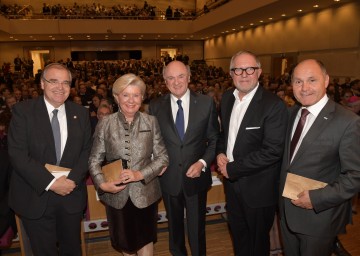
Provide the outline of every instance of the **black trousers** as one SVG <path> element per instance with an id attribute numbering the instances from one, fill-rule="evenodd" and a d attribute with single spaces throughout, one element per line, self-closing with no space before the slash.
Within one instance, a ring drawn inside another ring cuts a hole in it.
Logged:
<path id="1" fill-rule="evenodd" d="M 63 208 L 63 200 L 60 200 L 60 195 L 52 194 L 48 201 L 48 205 L 45 212 L 41 218 L 37 219 L 30 219 L 20 216 L 21 220 L 29 238 L 33 254 L 35 256 L 81 256 L 81 221 L 83 216 L 82 212 L 70 214 Z"/>
<path id="2" fill-rule="evenodd" d="M 186 215 L 187 232 L 191 253 L 192 256 L 199 256 L 206 255 L 206 245 L 205 226 L 206 208 L 207 190 L 206 190 L 192 196 L 188 196 L 183 192 L 176 196 L 172 196 L 163 192 L 163 200 L 167 214 L 169 230 L 169 247 L 171 255 L 180 256 L 187 255 L 185 244 L 184 209 L 185 209 Z"/>
<path id="3" fill-rule="evenodd" d="M 276 207 L 274 206 L 259 208 L 251 208 L 243 201 L 241 197 L 233 188 L 231 184 L 226 184 L 225 188 L 226 196 L 226 204 L 229 227 L 233 242 L 234 252 L 236 256 L 269 256 L 270 252 L 270 239 L 269 234 L 274 220 Z"/>

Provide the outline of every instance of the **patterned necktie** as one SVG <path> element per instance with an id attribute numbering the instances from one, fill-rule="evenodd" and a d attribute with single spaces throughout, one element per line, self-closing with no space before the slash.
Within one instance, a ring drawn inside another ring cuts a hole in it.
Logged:
<path id="1" fill-rule="evenodd" d="M 59 121 L 57 116 L 58 112 L 58 109 L 55 109 L 52 111 L 53 115 L 51 122 L 52 129 L 54 138 L 55 146 L 56 151 L 57 165 L 59 165 L 61 157 L 61 138 Z"/>
<path id="2" fill-rule="evenodd" d="M 295 132 L 291 141 L 290 150 L 290 159 L 292 159 L 293 154 L 297 144 L 299 140 L 305 124 L 307 116 L 310 112 L 305 108 L 303 108 L 301 114 L 301 116 L 298 122 Z"/>
<path id="3" fill-rule="evenodd" d="M 184 129 L 185 125 L 184 120 L 184 114 L 183 109 L 181 103 L 182 105 L 182 100 L 177 100 L 178 107 L 178 111 L 177 112 L 175 124 L 179 135 L 181 139 L 182 140 L 183 140 L 184 134 Z"/>

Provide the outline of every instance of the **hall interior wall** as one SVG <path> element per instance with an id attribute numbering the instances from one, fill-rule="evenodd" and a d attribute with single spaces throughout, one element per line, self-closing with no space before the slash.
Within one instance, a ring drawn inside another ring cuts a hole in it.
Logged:
<path id="1" fill-rule="evenodd" d="M 26 54 L 25 50 L 30 48 L 35 50 L 48 49 L 53 49 L 53 58 L 56 62 L 61 59 L 65 60 L 71 56 L 71 51 L 118 51 L 141 50 L 143 59 L 160 59 L 160 48 L 177 48 L 181 53 L 189 56 L 191 60 L 203 60 L 203 41 L 162 41 L 156 40 L 158 41 L 68 41 L 58 42 L 54 41 L 42 42 L 14 42 L 10 43 L 6 42 L 0 43 L 0 63 L 7 62 L 13 63 L 13 59 L 19 54 L 22 58 Z"/>
<path id="2" fill-rule="evenodd" d="M 352 78 L 360 78 L 360 1 L 333 8 L 311 13 L 298 17 L 287 19 L 250 29 L 207 40 L 204 43 L 204 51 L 205 59 L 209 65 L 222 66 L 225 70 L 229 70 L 229 64 L 232 55 L 238 51 L 244 49 L 252 51 L 259 55 L 262 63 L 264 73 L 271 74 L 272 58 L 289 55 L 296 56 L 298 61 L 309 58 L 316 58 L 322 60 L 330 73 L 333 77 L 338 77 L 343 78 L 348 76 Z"/>

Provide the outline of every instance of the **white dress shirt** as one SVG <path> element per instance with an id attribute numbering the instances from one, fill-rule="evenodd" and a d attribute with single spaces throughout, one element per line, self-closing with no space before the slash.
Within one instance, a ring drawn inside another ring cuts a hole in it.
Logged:
<path id="1" fill-rule="evenodd" d="M 239 96 L 239 92 L 236 88 L 233 93 L 235 98 L 235 100 L 231 114 L 231 116 L 229 126 L 229 130 L 226 155 L 229 160 L 229 162 L 233 162 L 234 160 L 233 154 L 234 146 L 240 126 L 248 107 L 256 92 L 258 88 L 259 84 L 254 88 L 254 89 L 247 94 L 240 100 Z"/>
<path id="2" fill-rule="evenodd" d="M 295 148 L 293 154 L 291 161 L 292 161 L 298 150 L 299 146 L 300 146 L 303 139 L 311 127 L 314 122 L 315 122 L 316 118 L 328 101 L 328 97 L 325 93 L 324 97 L 315 104 L 309 107 L 306 109 L 310 112 L 307 116 L 301 135 Z M 301 116 L 301 110 L 306 107 L 301 107 L 303 108 L 300 108 L 295 119 L 292 129 L 292 134 L 291 138 L 292 138 L 295 132 L 298 123 Z"/>
<path id="3" fill-rule="evenodd" d="M 67 122 L 66 116 L 65 105 L 63 104 L 58 108 L 58 114 L 57 114 L 59 122 L 61 139 L 61 156 L 62 156 L 66 143 L 68 135 Z M 44 96 L 45 103 L 49 117 L 50 124 L 53 116 L 53 115 L 52 111 L 55 109 L 46 99 Z M 46 188 L 45 190 L 48 191 L 52 184 L 55 182 L 56 178 L 54 178 Z"/>
<path id="4" fill-rule="evenodd" d="M 186 132 L 186 130 L 188 126 L 189 113 L 190 105 L 190 92 L 188 88 L 186 92 L 181 98 L 179 98 L 182 102 L 182 106 L 184 115 L 184 126 L 185 124 L 184 131 L 184 135 Z M 174 94 L 170 94 L 171 102 L 171 106 L 172 114 L 174 122 L 174 124 L 176 120 L 176 116 L 179 108 L 177 102 L 178 98 L 173 95 Z M 205 167 L 201 170 L 204 171 L 205 171 L 207 166 L 206 162 L 202 159 L 199 159 L 199 160 L 204 166 Z"/>

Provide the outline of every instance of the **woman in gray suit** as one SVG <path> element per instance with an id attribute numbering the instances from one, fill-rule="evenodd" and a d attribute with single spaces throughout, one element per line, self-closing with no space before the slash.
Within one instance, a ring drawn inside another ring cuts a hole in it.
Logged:
<path id="1" fill-rule="evenodd" d="M 112 245 L 117 250 L 121 251 L 125 255 L 153 255 L 153 244 L 157 238 L 157 201 L 162 197 L 158 179 L 158 175 L 168 164 L 168 156 L 156 118 L 147 114 L 139 112 L 145 92 L 146 86 L 140 78 L 133 74 L 126 74 L 115 81 L 113 88 L 113 94 L 119 106 L 119 111 L 106 117 L 98 123 L 94 135 L 93 145 L 89 160 L 89 170 L 101 200 L 105 203 Z M 125 165 L 117 181 L 107 181 L 100 168 L 105 158 L 108 163 L 122 158 Z"/>

